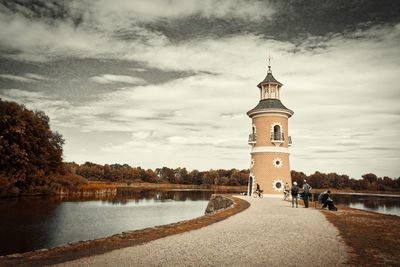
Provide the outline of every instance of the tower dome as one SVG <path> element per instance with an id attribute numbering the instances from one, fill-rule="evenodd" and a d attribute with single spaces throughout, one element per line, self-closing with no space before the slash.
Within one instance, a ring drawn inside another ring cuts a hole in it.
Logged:
<path id="1" fill-rule="evenodd" d="M 270 83 L 279 84 L 281 87 L 283 84 L 276 80 L 272 74 L 271 67 L 271 65 L 269 65 L 268 68 L 267 76 L 265 77 L 263 81 L 262 81 L 257 85 L 260 89 L 262 86 L 262 85 Z"/>

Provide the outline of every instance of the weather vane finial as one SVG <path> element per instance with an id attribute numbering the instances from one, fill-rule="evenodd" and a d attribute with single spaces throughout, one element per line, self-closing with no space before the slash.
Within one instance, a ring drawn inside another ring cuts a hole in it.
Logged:
<path id="1" fill-rule="evenodd" d="M 268 61 L 268 70 L 270 73 L 271 69 L 271 60 L 272 58 L 269 54 Z"/>

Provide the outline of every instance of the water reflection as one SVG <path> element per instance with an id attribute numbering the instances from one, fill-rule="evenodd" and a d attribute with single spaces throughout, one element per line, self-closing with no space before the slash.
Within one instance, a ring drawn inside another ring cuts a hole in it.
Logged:
<path id="1" fill-rule="evenodd" d="M 113 196 L 84 198 L 54 197 L 32 197 L 0 200 L 0 212 L 2 216 L 0 223 L 0 255 L 4 255 L 57 246 L 73 241 L 92 239 L 119 233 L 125 230 L 134 230 L 191 219 L 203 215 L 209 199 L 213 191 L 177 191 L 122 188 L 118 188 L 117 194 Z"/>

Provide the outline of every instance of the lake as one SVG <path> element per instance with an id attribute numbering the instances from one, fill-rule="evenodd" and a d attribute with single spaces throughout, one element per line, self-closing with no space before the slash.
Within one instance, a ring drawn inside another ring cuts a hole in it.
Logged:
<path id="1" fill-rule="evenodd" d="M 37 249 L 48 248 L 62 245 L 69 242 L 99 238 L 119 233 L 128 230 L 134 230 L 192 219 L 203 215 L 211 194 L 220 192 L 225 193 L 240 193 L 244 190 L 219 191 L 184 189 L 169 189 L 163 190 L 124 188 L 118 188 L 116 196 L 96 198 L 42 197 L 27 197 L 7 199 L 0 199 L 0 212 L 2 216 L 0 222 L 0 255 L 25 252 Z M 335 204 L 387 214 L 400 215 L 400 196 L 370 195 L 346 193 L 336 193 L 332 195 Z"/>
<path id="2" fill-rule="evenodd" d="M 99 199 L 92 198 L 72 199 L 60 197 L 28 197 L 9 199 L 0 199 L 0 212 L 2 216 L 0 223 L 0 256 L 15 253 L 21 253 L 33 250 L 58 246 L 72 241 L 89 240 L 119 233 L 126 230 L 134 230 L 192 219 L 204 215 L 210 196 L 217 191 L 203 190 L 141 190 L 130 188 L 118 188 L 117 195 Z M 223 191 L 230 193 L 239 191 Z"/>

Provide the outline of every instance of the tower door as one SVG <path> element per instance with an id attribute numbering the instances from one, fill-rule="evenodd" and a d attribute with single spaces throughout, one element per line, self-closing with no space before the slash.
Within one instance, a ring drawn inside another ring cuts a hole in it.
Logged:
<path id="1" fill-rule="evenodd" d="M 253 178 L 251 175 L 249 178 L 248 193 L 249 197 L 250 196 L 252 195 L 253 187 Z"/>

